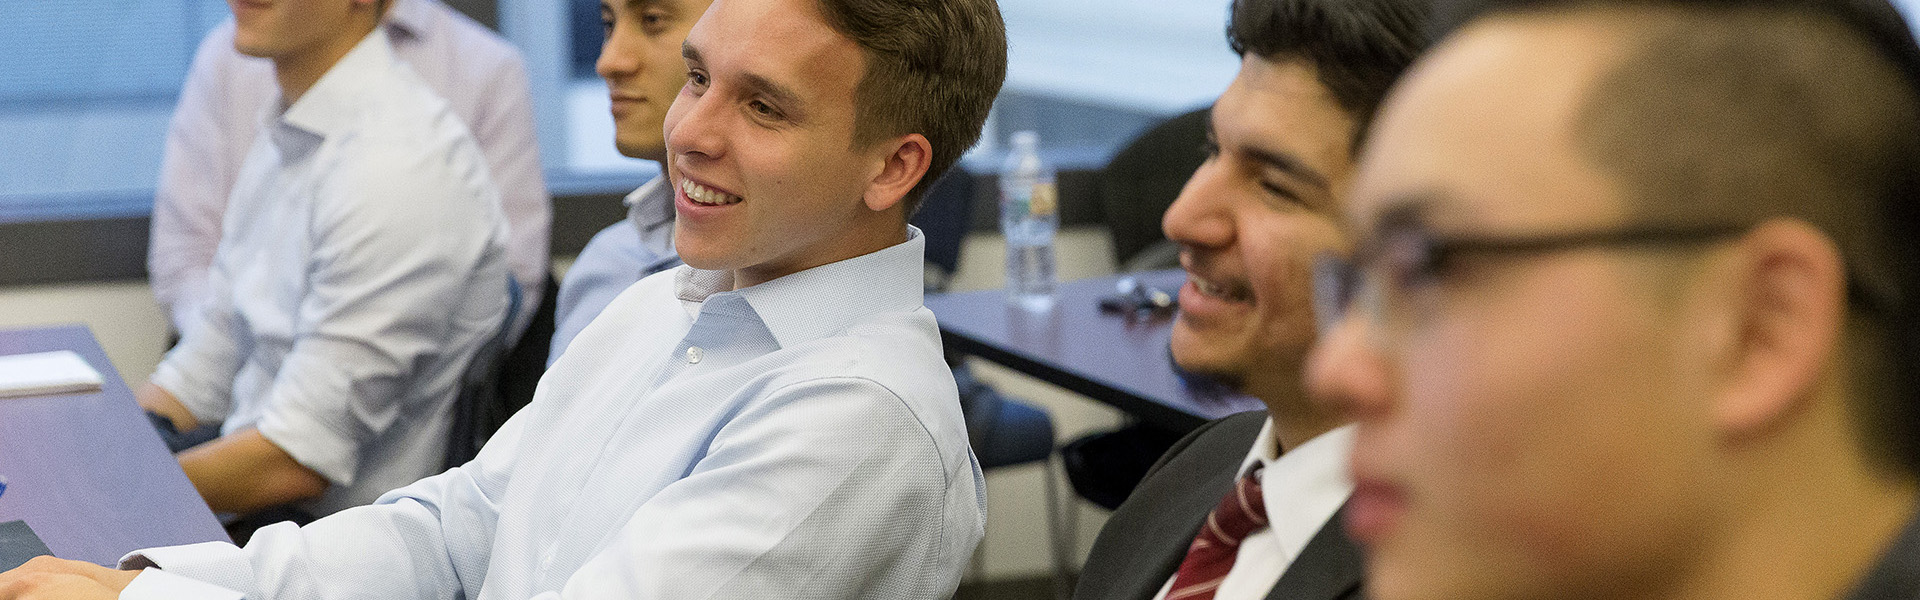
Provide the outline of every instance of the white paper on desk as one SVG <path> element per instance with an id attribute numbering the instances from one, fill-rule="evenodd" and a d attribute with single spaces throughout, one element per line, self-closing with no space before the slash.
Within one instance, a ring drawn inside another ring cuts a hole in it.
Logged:
<path id="1" fill-rule="evenodd" d="M 51 352 L 0 356 L 0 398 L 94 391 L 103 386 L 103 377 L 75 352 L 62 350 Z"/>

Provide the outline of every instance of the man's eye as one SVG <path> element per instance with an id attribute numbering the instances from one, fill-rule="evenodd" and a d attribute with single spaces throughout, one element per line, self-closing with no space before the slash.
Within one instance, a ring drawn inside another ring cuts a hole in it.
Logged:
<path id="1" fill-rule="evenodd" d="M 703 87 L 707 86 L 707 78 L 705 74 L 696 70 L 690 70 L 687 75 L 688 82 L 696 86 Z"/>
<path id="2" fill-rule="evenodd" d="M 767 118 L 779 118 L 779 111 L 770 105 L 760 100 L 754 100 L 749 103 L 749 109 L 753 111 L 756 115 Z"/>
<path id="3" fill-rule="evenodd" d="M 668 20 L 666 14 L 654 13 L 648 13 L 642 15 L 640 20 L 643 27 L 649 31 L 656 31 L 664 28 Z"/>

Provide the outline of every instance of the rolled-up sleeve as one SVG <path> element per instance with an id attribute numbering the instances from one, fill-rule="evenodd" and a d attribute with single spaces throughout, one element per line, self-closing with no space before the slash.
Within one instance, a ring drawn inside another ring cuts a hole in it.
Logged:
<path id="1" fill-rule="evenodd" d="M 507 272 L 499 257 L 501 226 L 492 192 L 476 199 L 459 177 L 421 176 L 448 173 L 446 156 L 400 156 L 376 151 L 360 153 L 332 172 L 342 175 L 321 184 L 310 236 L 315 239 L 307 292 L 301 301 L 295 339 L 268 392 L 266 407 L 258 424 L 259 432 L 297 461 L 340 486 L 353 484 L 363 444 L 380 436 L 413 407 L 406 403 L 452 401 L 413 389 L 426 365 L 468 361 L 479 344 L 457 344 L 455 332 L 497 331 L 507 305 Z M 461 314 L 473 294 L 482 296 L 490 309 Z"/>
<path id="2" fill-rule="evenodd" d="M 201 324 L 184 335 L 176 346 L 168 352 L 151 377 L 153 383 L 170 393 L 203 424 L 220 423 L 232 410 L 232 383 L 244 364 L 249 341 L 242 339 L 242 329 L 230 296 L 214 294 L 197 306 L 198 315 L 193 319 Z M 209 282 L 225 289 L 228 278 L 223 268 L 216 264 L 210 271 Z"/>

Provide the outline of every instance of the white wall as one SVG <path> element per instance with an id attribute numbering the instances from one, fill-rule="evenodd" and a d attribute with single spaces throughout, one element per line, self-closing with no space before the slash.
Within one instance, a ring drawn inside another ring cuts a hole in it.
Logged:
<path id="1" fill-rule="evenodd" d="M 168 327 L 165 315 L 154 300 L 145 281 L 0 287 L 0 329 L 80 323 L 89 326 L 102 345 L 114 367 L 129 384 L 136 386 L 151 374 L 165 350 Z"/>

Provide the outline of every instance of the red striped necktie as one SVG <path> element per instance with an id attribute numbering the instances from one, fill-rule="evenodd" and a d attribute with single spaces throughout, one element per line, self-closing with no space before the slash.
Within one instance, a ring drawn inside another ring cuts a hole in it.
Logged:
<path id="1" fill-rule="evenodd" d="M 1179 567 L 1165 600 L 1211 600 L 1219 586 L 1231 569 L 1241 543 L 1251 533 L 1269 527 L 1260 484 L 1261 464 L 1257 466 L 1238 480 L 1234 488 L 1210 513 Z"/>

